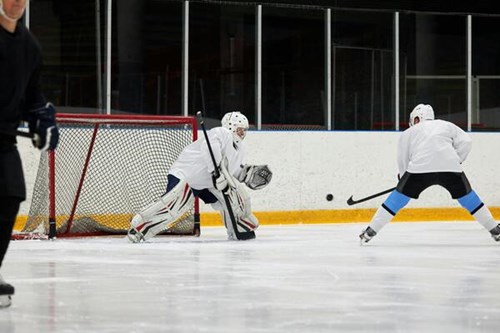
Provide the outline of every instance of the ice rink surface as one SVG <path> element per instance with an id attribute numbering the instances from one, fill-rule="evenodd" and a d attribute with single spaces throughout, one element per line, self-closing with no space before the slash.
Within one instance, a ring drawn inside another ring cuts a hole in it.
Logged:
<path id="1" fill-rule="evenodd" d="M 156 238 L 149 243 L 129 244 L 124 237 L 61 239 L 54 241 L 12 241 L 2 271 L 3 277 L 17 288 L 12 307 L 0 311 L 0 333 L 89 332 L 95 333 L 158 332 L 314 332 L 500 332 L 500 246 L 475 222 L 390 223 L 367 245 L 359 246 L 358 234 L 366 224 L 342 224 L 275 226 L 262 226 L 258 231 L 256 240 L 243 242 L 227 241 L 224 228 L 202 228 L 202 237 Z"/>

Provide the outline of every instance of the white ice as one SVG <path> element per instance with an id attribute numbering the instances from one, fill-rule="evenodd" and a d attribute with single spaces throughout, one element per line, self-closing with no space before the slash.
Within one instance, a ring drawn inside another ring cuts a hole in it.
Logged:
<path id="1" fill-rule="evenodd" d="M 224 228 L 203 228 L 201 237 L 155 238 L 150 243 L 130 244 L 122 237 L 88 238 L 27 241 L 12 241 L 2 269 L 2 276 L 16 288 L 12 307 L 0 310 L 0 333 L 70 332 L 115 333 L 138 332 L 301 332 L 500 332 L 500 246 L 475 222 L 390 223 L 368 244 L 360 247 L 357 236 L 365 224 L 336 224 L 280 226 L 262 226 L 258 231 L 256 240 L 243 242 L 227 241 Z"/>

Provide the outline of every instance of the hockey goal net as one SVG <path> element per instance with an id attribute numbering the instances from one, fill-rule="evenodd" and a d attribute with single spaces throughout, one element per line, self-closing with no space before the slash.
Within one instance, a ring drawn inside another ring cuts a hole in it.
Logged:
<path id="1" fill-rule="evenodd" d="M 14 235 L 13 239 L 40 238 L 33 235 L 45 235 L 49 237 L 109 235 L 114 234 L 126 234 L 129 227 L 132 216 L 150 203 L 157 200 L 166 190 L 168 170 L 183 149 L 197 138 L 197 126 L 195 117 L 62 114 L 57 114 L 57 120 L 60 132 L 60 142 L 55 152 L 42 153 L 33 190 L 32 200 L 26 224 L 22 230 Z M 190 211 L 178 219 L 164 234 L 183 235 L 199 235 L 199 222 L 198 201 L 197 200 Z"/>

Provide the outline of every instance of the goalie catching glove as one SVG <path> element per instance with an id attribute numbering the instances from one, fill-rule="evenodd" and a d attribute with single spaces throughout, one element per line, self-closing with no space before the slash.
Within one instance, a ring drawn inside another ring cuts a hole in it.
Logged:
<path id="1" fill-rule="evenodd" d="M 270 182 L 272 178 L 272 172 L 267 165 L 244 165 L 240 174 L 238 178 L 239 182 L 244 182 L 250 189 L 254 190 L 258 190 L 263 188 L 267 186 Z"/>
<path id="2" fill-rule="evenodd" d="M 32 141 L 34 146 L 42 151 L 49 150 L 54 150 L 57 146 L 59 139 L 59 132 L 56 124 L 55 109 L 51 103 L 47 103 L 45 106 L 28 112 L 27 119 L 29 126 L 29 131 L 34 134 Z"/>

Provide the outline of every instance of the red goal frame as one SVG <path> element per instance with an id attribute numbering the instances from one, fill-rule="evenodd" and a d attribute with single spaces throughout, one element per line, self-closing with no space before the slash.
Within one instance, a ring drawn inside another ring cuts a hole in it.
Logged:
<path id="1" fill-rule="evenodd" d="M 68 124 L 81 123 L 92 126 L 93 122 L 93 131 L 90 144 L 88 149 L 78 185 L 73 201 L 71 212 L 67 222 L 66 231 L 62 232 L 56 232 L 56 199 L 57 195 L 56 188 L 56 170 L 57 150 L 47 152 L 48 164 L 48 238 L 53 239 L 56 237 L 72 237 L 89 236 L 110 235 L 102 232 L 76 233 L 70 232 L 74 217 L 76 208 L 83 185 L 97 134 L 100 127 L 106 125 L 123 125 L 129 122 L 132 124 L 143 123 L 150 125 L 189 125 L 192 129 L 192 142 L 196 141 L 198 137 L 198 130 L 196 118 L 189 116 L 165 116 L 143 115 L 116 115 L 56 113 L 57 124 Z M 194 223 L 193 236 L 200 236 L 200 224 L 199 199 L 195 197 L 194 210 Z M 44 237 L 34 237 L 32 232 L 29 237 L 20 233 L 13 235 L 13 239 L 46 238 Z"/>

